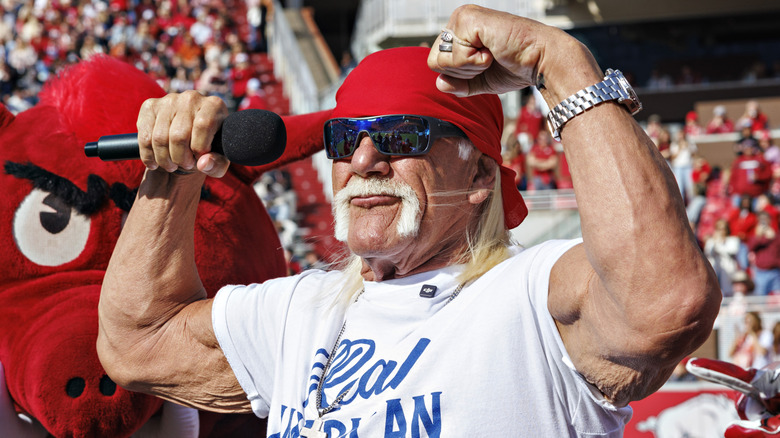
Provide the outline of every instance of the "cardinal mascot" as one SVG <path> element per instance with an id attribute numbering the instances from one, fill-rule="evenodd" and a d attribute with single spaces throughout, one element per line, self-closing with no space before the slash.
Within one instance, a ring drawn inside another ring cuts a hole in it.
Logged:
<path id="1" fill-rule="evenodd" d="M 15 116 L 0 104 L 0 313 L 0 437 L 52 436 L 57 437 L 223 437 L 264 436 L 264 423 L 250 414 L 220 414 L 196 411 L 148 395 L 126 391 L 110 380 L 98 360 L 95 346 L 98 329 L 97 308 L 103 275 L 127 214 L 131 208 L 145 168 L 138 160 L 107 162 L 85 156 L 84 145 L 106 135 L 135 132 L 137 115 L 143 100 L 165 94 L 154 81 L 136 68 L 111 58 L 99 56 L 73 66 L 44 86 L 36 106 Z M 231 166 L 227 175 L 218 179 L 208 178 L 202 187 L 195 232 L 196 261 L 201 278 L 211 297 L 223 284 L 259 282 L 286 274 L 285 262 L 275 227 L 251 186 L 263 171 L 308 156 L 321 148 L 322 139 L 301 137 L 320 132 L 323 120 L 314 115 L 284 117 L 289 139 L 283 156 L 274 163 L 260 167 Z"/>

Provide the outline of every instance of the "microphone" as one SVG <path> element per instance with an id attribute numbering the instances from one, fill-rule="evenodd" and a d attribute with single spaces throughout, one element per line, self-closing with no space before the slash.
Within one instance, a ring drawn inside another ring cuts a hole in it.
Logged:
<path id="1" fill-rule="evenodd" d="M 227 157 L 233 163 L 248 166 L 257 166 L 271 163 L 280 157 L 284 151 L 287 138 L 285 125 L 281 117 L 274 112 L 256 109 L 249 109 L 230 114 L 215 135 L 212 145 L 212 152 L 217 152 Z M 97 142 L 90 142 L 85 145 L 84 150 L 87 157 L 97 157 L 104 161 L 114 161 L 140 158 L 137 133 L 130 134 L 110 135 L 100 137 Z"/>

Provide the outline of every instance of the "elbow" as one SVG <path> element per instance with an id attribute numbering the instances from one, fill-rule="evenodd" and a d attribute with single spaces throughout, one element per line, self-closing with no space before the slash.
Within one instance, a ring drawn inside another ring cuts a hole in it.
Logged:
<path id="1" fill-rule="evenodd" d="M 112 347 L 105 334 L 101 332 L 98 335 L 96 347 L 98 358 L 107 376 L 118 385 L 127 390 L 133 384 L 127 371 L 122 365 L 126 362 L 119 353 L 116 348 Z"/>
<path id="2" fill-rule="evenodd" d="M 681 287 L 677 290 L 679 299 L 673 309 L 668 314 L 673 316 L 669 319 L 674 322 L 668 333 L 669 337 L 667 345 L 678 346 L 670 351 L 675 361 L 691 353 L 703 344 L 711 334 L 715 320 L 719 312 L 722 299 L 722 294 L 716 276 L 708 263 L 701 267 L 705 272 L 699 276 L 694 275 L 686 281 L 682 282 Z"/>

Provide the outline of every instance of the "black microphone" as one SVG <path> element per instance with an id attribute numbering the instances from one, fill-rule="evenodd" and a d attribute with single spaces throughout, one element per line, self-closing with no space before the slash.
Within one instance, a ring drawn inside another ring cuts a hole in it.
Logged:
<path id="1" fill-rule="evenodd" d="M 216 134 L 212 143 L 212 151 L 224 155 L 233 163 L 249 166 L 256 166 L 271 163 L 280 157 L 284 151 L 287 137 L 284 123 L 281 117 L 274 112 L 256 109 L 249 109 L 229 114 Z M 97 157 L 104 161 L 113 161 L 141 158 L 136 133 L 131 134 L 109 135 L 100 137 L 97 142 L 90 142 L 86 144 L 84 150 L 87 157 Z"/>

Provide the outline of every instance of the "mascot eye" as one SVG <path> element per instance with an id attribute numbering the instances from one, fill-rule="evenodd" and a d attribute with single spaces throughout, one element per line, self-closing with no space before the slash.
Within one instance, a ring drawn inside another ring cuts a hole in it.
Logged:
<path id="1" fill-rule="evenodd" d="M 90 218 L 78 213 L 61 199 L 55 195 L 35 188 L 22 202 L 15 213 L 14 222 L 14 237 L 18 248 L 30 261 L 43 266 L 57 266 L 71 261 L 78 257 L 86 246 L 90 228 Z"/>

